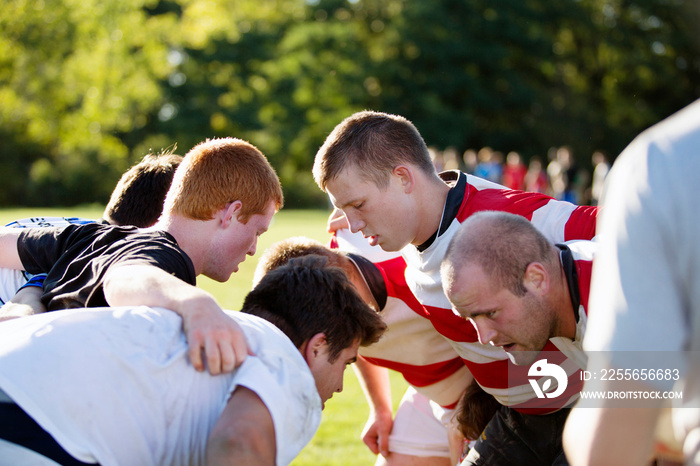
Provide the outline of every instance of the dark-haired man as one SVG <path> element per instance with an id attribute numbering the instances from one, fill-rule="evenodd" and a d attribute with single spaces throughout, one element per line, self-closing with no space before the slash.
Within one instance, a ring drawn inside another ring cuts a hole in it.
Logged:
<path id="1" fill-rule="evenodd" d="M 256 280 L 295 257 L 318 255 L 326 257 L 330 264 L 340 267 L 345 271 L 364 301 L 377 310 L 378 314 L 387 325 L 386 335 L 376 344 L 361 349 L 355 368 L 370 406 L 370 414 L 362 435 L 363 441 L 377 457 L 376 465 L 396 462 L 427 466 L 452 465 L 458 457 L 461 446 L 459 440 L 451 443 L 449 428 L 454 407 L 471 379 L 467 369 L 451 346 L 434 328 L 408 287 L 404 276 L 405 263 L 401 257 L 380 250 L 363 256 L 369 247 L 364 241 L 356 242 L 354 236 L 341 229 L 332 239 L 330 248 L 304 237 L 289 238 L 273 244 L 261 255 L 256 272 Z M 400 372 L 409 385 L 394 416 L 389 383 L 388 370 Z"/>
<path id="2" fill-rule="evenodd" d="M 164 200 L 176 170 L 182 160 L 182 156 L 175 154 L 171 151 L 164 151 L 158 154 L 150 153 L 123 174 L 114 189 L 102 217 L 96 222 L 123 226 L 150 227 L 156 223 L 162 212 Z M 41 305 L 33 306 L 37 301 L 34 296 L 42 287 L 45 274 L 32 275 L 24 271 L 2 268 L 0 272 L 0 306 L 10 302 L 21 304 L 31 303 L 31 306 L 15 306 L 13 311 L 9 306 L 0 310 L 0 319 L 46 311 Z M 94 220 L 72 217 L 34 217 L 16 220 L 6 225 L 14 228 L 63 227 L 73 224 L 93 223 Z M 15 296 L 23 287 L 28 296 Z"/>
<path id="3" fill-rule="evenodd" d="M 58 311 L 9 321 L 0 325 L 0 440 L 0 458 L 8 464 L 25 464 L 40 454 L 65 466 L 86 464 L 117 465 L 147 464 L 158 465 L 238 464 L 253 465 L 287 465 L 311 438 L 319 425 L 323 405 L 333 394 L 342 390 L 344 368 L 355 360 L 358 347 L 376 342 L 386 327 L 374 311 L 364 304 L 340 269 L 325 266 L 325 259 L 315 257 L 295 260 L 267 274 L 247 296 L 241 312 L 227 312 L 227 317 L 240 324 L 254 353 L 237 370 L 218 376 L 196 371 L 189 362 L 181 320 L 175 313 L 161 308 L 131 307 Z"/>

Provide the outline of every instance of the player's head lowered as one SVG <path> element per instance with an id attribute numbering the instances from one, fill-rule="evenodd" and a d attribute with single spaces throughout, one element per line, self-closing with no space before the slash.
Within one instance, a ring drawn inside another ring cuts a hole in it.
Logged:
<path id="1" fill-rule="evenodd" d="M 309 255 L 309 256 L 290 259 L 286 264 L 271 270 L 261 277 L 253 289 L 246 297 L 241 311 L 261 317 L 271 322 L 290 338 L 295 345 L 300 349 L 317 334 L 324 334 L 328 347 L 329 361 L 333 362 L 343 350 L 359 342 L 361 347 L 377 342 L 387 327 L 377 313 L 367 306 L 359 296 L 345 274 L 340 268 L 328 265 L 326 256 Z"/>
<path id="2" fill-rule="evenodd" d="M 303 257 L 310 255 L 316 255 L 326 257 L 327 261 L 327 265 L 341 268 L 349 275 L 354 268 L 351 261 L 344 255 L 327 247 L 318 241 L 302 236 L 297 236 L 284 239 L 273 244 L 264 251 L 258 261 L 253 280 L 254 284 L 258 282 L 268 272 L 285 264 L 292 258 Z"/>
<path id="3" fill-rule="evenodd" d="M 176 214 L 195 220 L 211 220 L 215 213 L 231 202 L 240 201 L 243 205 L 237 220 L 245 224 L 251 216 L 264 213 L 272 201 L 277 211 L 283 206 L 283 193 L 277 174 L 264 155 L 252 144 L 236 138 L 219 138 L 206 140 L 192 148 L 185 156 L 174 177 L 171 188 L 165 199 L 164 214 Z"/>
<path id="4" fill-rule="evenodd" d="M 435 174 L 435 169 L 427 147 L 416 127 L 404 117 L 373 111 L 362 111 L 348 117 L 335 127 L 316 154 L 313 170 L 314 179 L 320 188 L 325 192 L 329 182 L 342 175 L 345 170 L 351 167 L 358 167 L 364 180 L 374 182 L 381 190 L 387 187 L 392 170 L 398 165 L 407 164 L 417 167 L 429 174 Z"/>
<path id="5" fill-rule="evenodd" d="M 176 170 L 184 157 L 173 153 L 174 148 L 157 154 L 153 153 L 148 154 L 139 162 L 123 174 L 114 189 L 102 217 L 111 224 L 118 225 L 131 225 L 144 228 L 151 226 L 156 223 L 161 214 L 166 195 L 171 185 Z"/>
<path id="6" fill-rule="evenodd" d="M 547 266 L 548 270 L 555 272 L 558 266 L 558 254 L 553 244 L 524 217 L 506 212 L 484 211 L 475 214 L 463 222 L 449 245 L 441 266 L 441 271 L 446 291 L 449 298 L 449 285 L 458 280 L 457 276 L 467 279 L 469 275 L 459 273 L 467 264 L 481 268 L 485 277 L 495 290 L 506 289 L 516 296 L 521 297 L 527 292 L 524 283 L 525 275 L 528 265 L 532 263 L 540 263 Z"/>
<path id="7" fill-rule="evenodd" d="M 326 257 L 328 266 L 335 266 L 341 268 L 347 275 L 362 299 L 369 305 L 379 311 L 381 310 L 365 279 L 358 269 L 357 265 L 346 254 L 330 248 L 315 240 L 301 236 L 297 236 L 278 241 L 266 249 L 259 259 L 254 276 L 254 283 L 258 282 L 267 272 L 287 263 L 292 258 L 316 255 Z"/>
<path id="8" fill-rule="evenodd" d="M 462 316 L 469 319 L 476 329 L 480 343 L 503 347 L 515 364 L 530 364 L 551 338 L 561 331 L 569 314 L 566 303 L 571 306 L 568 289 L 556 246 L 550 242 L 524 217 L 506 212 L 478 212 L 462 223 L 449 246 L 441 267 L 444 292 L 454 308 Z"/>

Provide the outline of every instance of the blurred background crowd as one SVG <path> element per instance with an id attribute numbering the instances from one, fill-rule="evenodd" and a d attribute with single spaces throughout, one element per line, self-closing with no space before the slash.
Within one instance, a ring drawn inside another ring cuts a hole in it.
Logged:
<path id="1" fill-rule="evenodd" d="M 594 177 L 591 158 L 595 151 L 604 152 L 612 162 L 639 132 L 700 98 L 700 3 L 694 0 L 5 0 L 0 18 L 0 206 L 72 206 L 81 203 L 105 203 L 119 176 L 147 153 L 175 147 L 178 154 L 211 137 L 235 136 L 249 141 L 261 149 L 280 175 L 288 208 L 327 207 L 327 200 L 311 180 L 312 159 L 333 127 L 353 112 L 368 109 L 401 115 L 414 122 L 427 143 L 446 153 L 446 164 L 454 164 L 449 146 L 458 152 L 457 163 L 465 164 L 463 154 L 473 148 L 478 162 L 481 148 L 492 147 L 508 174 L 508 151 L 515 150 L 536 171 L 536 157 L 547 174 L 549 189 L 557 196 L 575 195 L 579 202 L 595 202 L 594 191 L 586 192 Z M 569 156 L 554 154 L 567 145 Z M 467 171 L 475 158 L 469 153 Z"/>
<path id="2" fill-rule="evenodd" d="M 558 199 L 581 205 L 598 205 L 604 181 L 610 168 L 610 161 L 602 151 L 594 151 L 590 158 L 590 170 L 588 165 L 581 166 L 573 156 L 571 148 L 567 146 L 553 147 L 548 150 L 545 158 L 535 154 L 525 161 L 518 151 L 508 151 L 505 156 L 503 152 L 487 146 L 477 150 L 468 149 L 460 155 L 457 150 L 451 147 L 441 151 L 433 147 L 429 149 L 435 166 L 438 171 L 449 170 L 460 170 L 505 186 L 511 189 L 544 193 Z"/>

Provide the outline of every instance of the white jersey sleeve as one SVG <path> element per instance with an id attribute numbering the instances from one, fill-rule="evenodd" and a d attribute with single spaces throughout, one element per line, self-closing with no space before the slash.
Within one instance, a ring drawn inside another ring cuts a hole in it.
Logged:
<path id="1" fill-rule="evenodd" d="M 320 423 L 321 403 L 313 377 L 298 349 L 275 327 L 259 318 L 236 312 L 229 313 L 241 326 L 255 356 L 249 356 L 239 370 L 216 376 L 194 370 L 187 357 L 187 346 L 180 317 L 171 311 L 141 307 L 99 308 L 59 311 L 3 322 L 0 328 L 0 388 L 20 406 L 71 455 L 84 462 L 97 462 L 103 466 L 140 464 L 178 466 L 204 464 L 207 441 L 231 394 L 239 384 L 257 392 L 270 411 L 275 427 L 278 465 L 288 464 L 312 437 Z"/>

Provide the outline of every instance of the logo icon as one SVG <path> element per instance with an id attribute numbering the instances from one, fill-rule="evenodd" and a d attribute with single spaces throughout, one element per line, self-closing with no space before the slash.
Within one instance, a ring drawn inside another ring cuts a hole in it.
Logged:
<path id="1" fill-rule="evenodd" d="M 528 379 L 538 398 L 554 398 L 560 396 L 566 389 L 568 382 L 568 378 L 566 373 L 559 365 L 547 363 L 547 359 L 541 359 L 532 364 L 528 372 L 528 377 L 547 377 L 541 388 L 536 379 Z M 546 392 L 552 385 L 553 378 L 557 380 L 557 389 L 551 392 Z"/>

